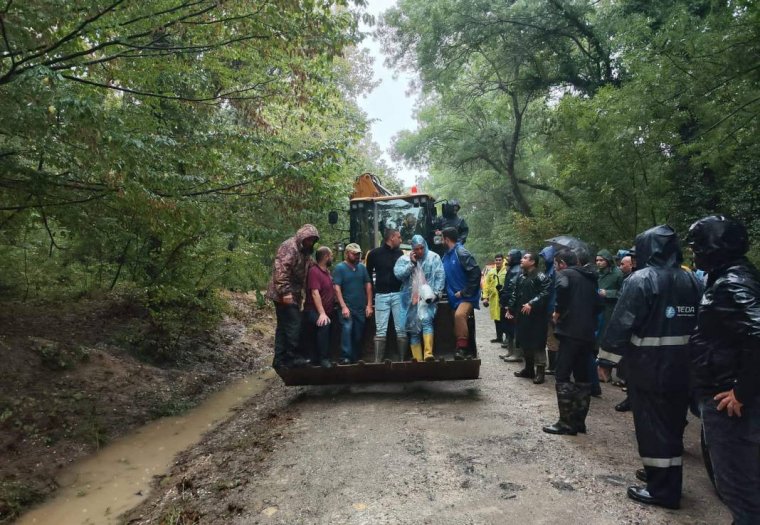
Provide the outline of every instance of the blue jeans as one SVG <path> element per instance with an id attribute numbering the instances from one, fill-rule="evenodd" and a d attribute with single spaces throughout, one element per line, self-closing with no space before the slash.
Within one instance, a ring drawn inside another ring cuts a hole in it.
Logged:
<path id="1" fill-rule="evenodd" d="M 741 417 L 729 417 L 726 410 L 718 411 L 716 401 L 709 397 L 700 401 L 701 418 L 704 429 L 706 442 L 714 472 L 716 488 L 723 501 L 730 511 L 736 525 L 760 525 L 760 406 L 748 407 L 743 408 Z"/>
<path id="2" fill-rule="evenodd" d="M 363 336 L 366 319 L 364 312 L 358 313 L 352 312 L 347 319 L 340 314 L 342 331 L 341 336 L 341 358 L 350 360 L 352 363 L 357 361 L 361 358 L 363 349 L 361 345 Z"/>
<path id="3" fill-rule="evenodd" d="M 386 337 L 390 314 L 392 314 L 397 337 L 402 337 L 405 330 L 406 312 L 402 305 L 402 292 L 377 294 L 375 297 L 375 310 L 376 332 L 376 337 Z"/>

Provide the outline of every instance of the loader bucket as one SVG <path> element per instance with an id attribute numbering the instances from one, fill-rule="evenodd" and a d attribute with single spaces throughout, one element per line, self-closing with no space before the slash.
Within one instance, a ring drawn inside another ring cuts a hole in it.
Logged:
<path id="1" fill-rule="evenodd" d="M 399 356 L 396 341 L 396 334 L 392 319 L 389 322 L 386 351 L 383 362 L 374 363 L 374 350 L 375 322 L 373 317 L 367 320 L 362 346 L 363 350 L 360 363 L 347 365 L 336 365 L 331 368 L 311 367 L 287 369 L 277 369 L 286 386 L 309 385 L 345 384 L 376 382 L 400 382 L 478 379 L 481 361 L 477 357 L 464 360 L 454 360 L 455 348 L 455 339 L 453 329 L 453 313 L 446 299 L 439 302 L 434 325 L 434 353 L 436 360 L 431 362 L 411 362 L 411 355 Z M 303 327 L 299 353 L 304 357 L 313 358 L 315 335 L 308 326 Z M 340 357 L 340 321 L 336 316 L 331 324 L 331 361 L 337 362 Z M 470 348 L 476 356 L 475 330 L 474 315 L 468 319 L 470 342 Z"/>
<path id="2" fill-rule="evenodd" d="M 360 363 L 348 365 L 338 365 L 328 369 L 319 367 L 312 367 L 276 370 L 286 386 L 375 383 L 384 383 L 422 381 L 465 380 L 478 379 L 481 360 L 476 358 L 457 361 L 411 362 Z"/>

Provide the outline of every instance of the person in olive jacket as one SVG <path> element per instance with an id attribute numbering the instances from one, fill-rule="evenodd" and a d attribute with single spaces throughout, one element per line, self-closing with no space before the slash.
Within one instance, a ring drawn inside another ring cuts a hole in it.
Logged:
<path id="1" fill-rule="evenodd" d="M 612 254 L 607 249 L 602 249 L 597 253 L 596 260 L 596 264 L 598 271 L 598 282 L 599 294 L 603 301 L 604 305 L 603 313 L 597 337 L 597 347 L 599 347 L 603 335 L 616 304 L 625 277 L 622 272 L 615 263 Z M 597 348 L 600 352 L 599 367 L 598 373 L 600 378 L 604 381 L 609 381 L 611 374 L 611 369 L 616 363 L 600 357 L 606 353 Z"/>
<path id="2" fill-rule="evenodd" d="M 747 230 L 741 223 L 723 216 L 708 216 L 694 223 L 689 230 L 688 241 L 694 253 L 696 267 L 708 273 L 707 286 L 698 309 L 696 330 L 689 343 L 694 383 L 717 490 L 732 514 L 735 524 L 760 524 L 760 273 L 745 257 L 749 247 Z"/>
<path id="3" fill-rule="evenodd" d="M 546 352 L 545 348 L 547 336 L 549 315 L 547 308 L 547 304 L 551 290 L 551 280 L 544 273 L 539 271 L 537 266 L 538 262 L 536 253 L 526 252 L 521 259 L 520 266 L 523 272 L 518 278 L 514 287 L 506 316 L 508 320 L 516 317 L 516 343 L 524 351 L 525 366 L 523 370 L 514 373 L 516 377 L 533 378 L 536 384 L 543 383 L 546 364 Z"/>

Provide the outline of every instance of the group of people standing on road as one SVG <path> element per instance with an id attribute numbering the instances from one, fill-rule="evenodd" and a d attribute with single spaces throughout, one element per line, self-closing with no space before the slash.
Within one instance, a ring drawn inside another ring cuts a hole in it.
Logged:
<path id="1" fill-rule="evenodd" d="M 514 375 L 543 383 L 547 351 L 554 370 L 559 413 L 557 422 L 542 429 L 547 433 L 569 435 L 585 433 L 590 400 L 600 376 L 606 380 L 614 366 L 626 379 L 628 398 L 615 409 L 631 408 L 642 467 L 635 474 L 645 485 L 628 487 L 627 496 L 642 503 L 677 509 L 681 502 L 683 438 L 688 408 L 700 417 L 716 488 L 738 525 L 760 525 L 760 274 L 746 257 L 749 247 L 747 230 L 740 222 L 718 214 L 696 221 L 688 231 L 687 242 L 694 254 L 695 271 L 685 267 L 679 239 L 674 229 L 662 224 L 638 234 L 633 250 L 620 251 L 617 266 L 608 250 L 599 251 L 593 265 L 587 250 L 566 248 L 544 250 L 544 272 L 537 267 L 538 255 L 511 251 L 506 262 L 501 254 L 495 257 L 495 267 L 485 276 L 484 304 L 489 306 L 498 338 L 508 350 L 505 360 L 525 359 L 525 368 Z M 559 343 L 556 353 L 547 342 L 555 336 Z"/>
<path id="2" fill-rule="evenodd" d="M 333 251 L 325 245 L 313 250 L 320 237 L 313 225 L 304 225 L 294 236 L 281 244 L 275 258 L 267 295 L 275 304 L 277 322 L 273 367 L 278 368 L 294 368 L 312 365 L 331 369 L 330 348 L 331 325 L 337 321 L 341 327 L 341 354 L 338 364 L 345 365 L 356 363 L 362 358 L 362 343 L 368 318 L 375 316 L 374 358 L 377 363 L 387 359 L 426 361 L 434 360 L 434 321 L 438 301 L 445 288 L 452 310 L 457 353 L 454 358 L 463 359 L 476 356 L 474 346 L 470 342 L 468 319 L 480 301 L 480 269 L 471 253 L 459 241 L 460 228 L 446 225 L 440 233 L 445 250 L 443 257 L 431 250 L 423 236 L 414 235 L 411 240 L 411 252 L 405 255 L 400 248 L 401 236 L 398 230 L 387 228 L 384 232 L 383 244 L 369 252 L 363 264 L 361 247 L 353 242 L 344 248 L 344 259 L 330 272 L 333 261 Z M 393 318 L 398 355 L 387 356 L 389 321 Z M 314 334 L 314 352 L 311 358 L 300 354 L 304 333 Z"/>
<path id="3" fill-rule="evenodd" d="M 615 408 L 621 411 L 631 409 L 642 465 L 635 476 L 646 484 L 627 488 L 627 496 L 642 503 L 675 509 L 681 505 L 683 437 L 689 408 L 702 419 L 703 435 L 715 486 L 737 525 L 760 525 L 760 273 L 747 258 L 749 239 L 745 226 L 730 218 L 714 214 L 693 223 L 686 240 L 694 255 L 694 269 L 685 266 L 678 236 L 668 225 L 655 226 L 636 236 L 634 249 L 619 251 L 617 262 L 607 250 L 600 250 L 593 261 L 583 244 L 563 246 L 557 243 L 538 252 L 515 250 L 495 256 L 495 265 L 485 276 L 482 299 L 496 325 L 496 338 L 507 350 L 504 361 L 524 361 L 524 367 L 514 375 L 542 384 L 547 373 L 555 374 L 559 416 L 556 423 L 542 427 L 545 433 L 564 435 L 584 434 L 592 396 L 600 394 L 599 379 L 608 380 L 614 367 L 625 380 L 629 397 Z M 341 364 L 352 364 L 361 358 L 361 345 L 367 318 L 375 314 L 375 361 L 385 360 L 389 319 L 394 320 L 399 360 L 434 360 L 433 336 L 436 302 L 445 289 L 452 308 L 458 359 L 473 355 L 467 321 L 481 300 L 480 270 L 472 254 L 461 244 L 457 227 L 445 227 L 441 233 L 445 250 L 443 258 L 431 250 L 420 235 L 413 236 L 409 255 L 400 250 L 401 236 L 397 230 L 386 229 L 382 245 L 370 251 L 363 265 L 360 245 L 346 245 L 344 260 L 330 273 L 334 254 L 324 245 L 311 257 L 320 235 L 314 226 L 306 225 L 279 247 L 267 296 L 275 302 L 277 321 L 274 368 L 302 367 L 311 362 L 299 353 L 303 324 L 316 330 L 314 363 L 329 368 L 330 325 L 338 318 L 341 325 Z"/>

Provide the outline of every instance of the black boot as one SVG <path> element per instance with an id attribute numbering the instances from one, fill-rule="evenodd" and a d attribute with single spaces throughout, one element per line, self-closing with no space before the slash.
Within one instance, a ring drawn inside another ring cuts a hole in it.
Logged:
<path id="1" fill-rule="evenodd" d="M 574 400 L 573 423 L 578 433 L 586 433 L 587 430 L 585 422 L 590 407 L 591 389 L 591 383 L 576 383 L 576 387 Z"/>
<path id="2" fill-rule="evenodd" d="M 624 412 L 632 410 L 631 409 L 630 399 L 627 396 L 625 399 L 614 407 L 615 410 L 619 412 Z"/>
<path id="3" fill-rule="evenodd" d="M 536 371 L 534 381 L 533 379 L 534 384 L 543 384 L 545 381 L 545 366 L 543 365 L 537 365 L 536 367 Z"/>
<path id="4" fill-rule="evenodd" d="M 534 360 L 532 357 L 525 356 L 525 366 L 523 370 L 514 373 L 515 377 L 526 378 L 532 379 L 535 377 Z"/>
<path id="5" fill-rule="evenodd" d="M 558 352 L 554 351 L 548 351 L 548 366 L 545 371 L 546 375 L 554 375 L 556 367 L 557 356 Z"/>
<path id="6" fill-rule="evenodd" d="M 559 420 L 553 425 L 543 427 L 543 431 L 550 434 L 567 435 L 577 435 L 576 429 L 572 422 L 573 405 L 575 397 L 575 384 L 567 382 L 556 383 L 556 387 L 559 415 Z"/>

